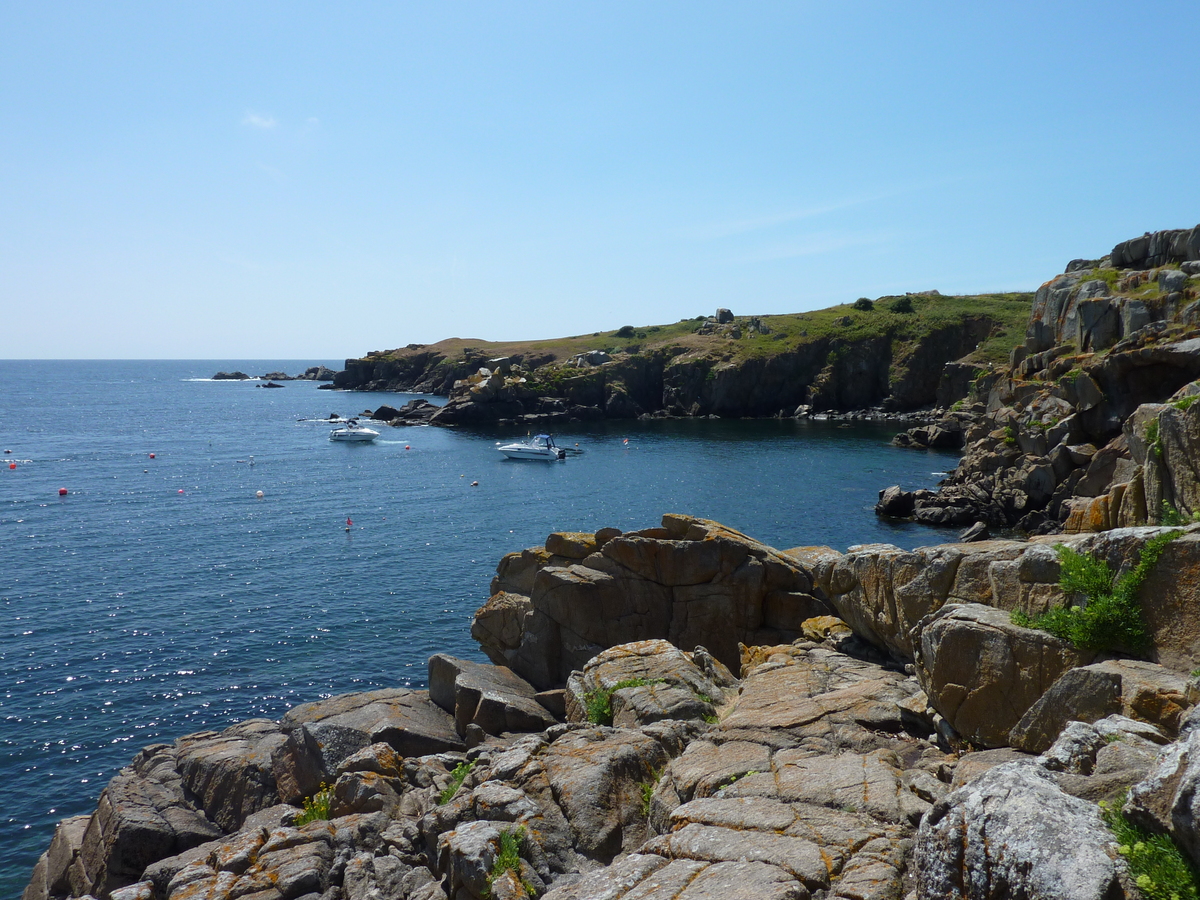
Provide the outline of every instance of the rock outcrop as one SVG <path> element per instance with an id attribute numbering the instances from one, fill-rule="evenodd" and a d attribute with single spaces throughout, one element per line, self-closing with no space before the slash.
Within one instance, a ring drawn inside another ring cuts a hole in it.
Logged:
<path id="1" fill-rule="evenodd" d="M 963 432 L 964 459 L 936 492 L 881 496 L 878 514 L 910 516 L 924 523 L 963 526 L 976 521 L 1038 533 L 1089 532 L 1159 522 L 1180 512 L 1185 519 L 1199 508 L 1200 413 L 1189 409 L 1200 388 L 1200 268 L 1194 261 L 1197 229 L 1158 233 L 1119 244 L 1107 258 L 1077 262 L 1037 290 L 1023 345 L 1014 349 L 1008 365 L 976 378 L 960 415 L 972 419 Z M 900 446 L 931 446 L 933 428 L 897 435 Z"/>
<path id="2" fill-rule="evenodd" d="M 348 390 L 417 391 L 445 395 L 450 399 L 433 421 L 445 425 L 487 425 L 501 422 L 548 427 L 562 422 L 661 416 L 784 417 L 879 407 L 881 411 L 907 411 L 952 403 L 966 394 L 967 382 L 958 368 L 943 378 L 943 368 L 969 356 L 994 334 L 1018 328 L 1032 296 L 1023 294 L 952 298 L 930 293 L 907 297 L 907 314 L 891 313 L 888 305 L 845 307 L 846 315 L 831 318 L 828 311 L 776 317 L 735 317 L 726 309 L 711 317 L 643 330 L 626 327 L 602 336 L 570 338 L 550 344 L 494 345 L 495 354 L 456 338 L 432 346 L 418 345 L 347 360 L 332 386 Z"/>
<path id="3" fill-rule="evenodd" d="M 1011 619 L 1063 603 L 1057 553 L 1047 541 L 988 541 L 903 551 L 886 545 L 777 551 L 712 522 L 666 515 L 662 527 L 639 532 L 555 533 L 544 546 L 504 557 L 474 626 L 489 652 L 521 666 L 489 665 L 439 654 L 429 659 L 429 692 L 393 689 L 338 696 L 294 707 L 278 722 L 254 720 L 148 747 L 107 786 L 93 815 L 64 820 L 36 867 L 23 900 L 96 897 L 100 900 L 370 900 L 482 900 L 486 898 L 803 898 L 1134 899 L 1136 872 L 1108 824 L 1128 793 L 1125 817 L 1200 858 L 1200 813 L 1195 802 L 1200 740 L 1194 665 L 1197 613 L 1190 559 L 1200 541 L 1200 525 L 1174 537 L 1146 580 L 1143 608 L 1160 662 L 1096 656 Z M 1073 547 L 1128 570 L 1160 527 L 1071 536 Z M 739 641 L 735 656 L 646 634 L 652 628 L 694 637 L 698 617 L 715 648 L 728 633 L 785 636 L 774 643 Z M 554 612 L 557 629 L 530 627 L 535 615 Z M 532 665 L 534 647 L 558 666 Z M 548 683 L 530 683 L 521 673 L 526 665 Z"/>
<path id="4" fill-rule="evenodd" d="M 505 665 L 540 688 L 557 687 L 596 654 L 613 645 L 650 638 L 664 639 L 679 647 L 704 646 L 719 662 L 732 669 L 739 664 L 739 644 L 771 644 L 799 638 L 804 620 L 833 612 L 814 592 L 810 573 L 795 559 L 717 523 L 685 516 L 665 515 L 661 527 L 626 533 L 601 532 L 594 535 L 550 536 L 544 550 L 536 548 L 503 558 L 492 585 L 493 596 L 475 615 L 471 632 L 494 663 Z"/>

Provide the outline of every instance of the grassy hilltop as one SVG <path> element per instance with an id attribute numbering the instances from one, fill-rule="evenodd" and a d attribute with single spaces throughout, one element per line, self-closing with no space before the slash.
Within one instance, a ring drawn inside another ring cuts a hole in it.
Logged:
<path id="1" fill-rule="evenodd" d="M 456 337 L 427 345 L 416 344 L 347 361 L 334 386 L 347 389 L 412 390 L 449 395 L 457 383 L 501 357 L 520 368 L 522 397 L 508 391 L 505 418 L 536 411 L 529 395 L 561 398 L 573 407 L 590 407 L 611 417 L 643 414 L 750 416 L 777 415 L 806 402 L 818 409 L 856 409 L 883 403 L 897 410 L 933 405 L 946 363 L 959 362 L 966 372 L 1006 361 L 1012 348 L 1023 339 L 1033 300 L 1033 293 L 945 296 L 931 292 L 858 301 L 812 312 L 761 316 L 735 316 L 731 322 L 718 323 L 715 316 L 700 316 L 669 324 L 620 327 L 616 330 L 544 340 L 496 342 Z M 597 367 L 597 360 L 579 358 L 593 351 L 607 352 L 611 360 Z"/>

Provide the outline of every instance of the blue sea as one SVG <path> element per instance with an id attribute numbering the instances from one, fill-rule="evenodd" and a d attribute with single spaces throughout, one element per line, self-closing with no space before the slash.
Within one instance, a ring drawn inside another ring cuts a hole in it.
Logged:
<path id="1" fill-rule="evenodd" d="M 288 382 L 280 391 L 210 378 L 220 370 L 301 372 L 311 364 L 342 368 L 339 360 L 212 360 L 208 361 L 0 361 L 0 451 L 0 531 L 0 689 L 0 785 L 0 896 L 18 897 L 59 818 L 90 812 L 108 779 L 144 745 L 252 717 L 278 717 L 292 705 L 344 692 L 391 686 L 424 687 L 426 658 L 438 651 L 484 660 L 468 633 L 470 616 L 486 599 L 496 564 L 503 554 L 542 543 L 550 531 L 649 527 L 668 511 L 715 519 L 779 548 L 886 541 L 909 547 L 946 540 L 946 532 L 877 520 L 871 509 L 883 486 L 930 487 L 957 461 L 954 454 L 899 450 L 888 446 L 894 427 L 793 421 L 708 421 L 612 422 L 572 426 L 556 435 L 559 444 L 585 451 L 557 464 L 502 459 L 494 445 L 524 432 L 385 427 L 372 445 L 332 444 L 322 418 L 404 403 L 418 395 L 322 392 L 312 382 Z"/>

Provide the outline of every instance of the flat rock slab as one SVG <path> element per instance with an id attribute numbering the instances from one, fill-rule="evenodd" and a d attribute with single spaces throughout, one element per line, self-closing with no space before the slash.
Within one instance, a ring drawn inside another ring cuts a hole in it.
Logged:
<path id="1" fill-rule="evenodd" d="M 402 689 L 384 689 L 375 691 L 343 695 L 294 707 L 281 720 L 284 725 L 315 723 L 353 728 L 369 736 L 369 743 L 386 742 L 403 757 L 413 757 L 466 749 L 454 726 L 454 721 L 448 714 L 431 702 L 426 691 Z"/>

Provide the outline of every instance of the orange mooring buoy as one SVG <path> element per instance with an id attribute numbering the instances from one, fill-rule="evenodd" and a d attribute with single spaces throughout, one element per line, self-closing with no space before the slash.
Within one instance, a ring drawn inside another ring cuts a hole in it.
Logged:
<path id="1" fill-rule="evenodd" d="M 64 487 L 59 487 L 58 492 L 59 496 L 66 496 L 68 493 L 68 489 Z"/>

